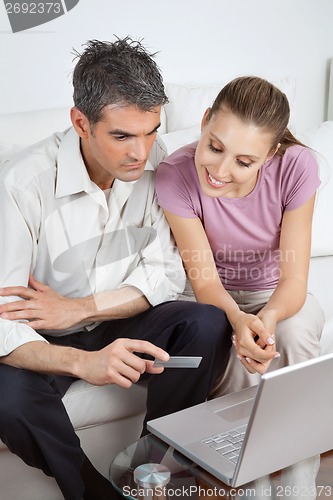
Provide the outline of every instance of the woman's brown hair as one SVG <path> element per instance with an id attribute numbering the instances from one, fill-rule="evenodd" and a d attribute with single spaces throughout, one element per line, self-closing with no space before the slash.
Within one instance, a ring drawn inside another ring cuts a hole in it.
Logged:
<path id="1" fill-rule="evenodd" d="M 271 83 L 261 78 L 252 76 L 246 76 L 237 78 L 228 83 L 219 93 L 214 102 L 207 117 L 208 121 L 214 115 L 223 107 L 229 110 L 243 121 L 262 129 L 267 132 L 271 133 L 273 137 L 272 149 L 273 151 L 280 142 L 281 145 L 276 153 L 282 156 L 288 147 L 296 144 L 305 146 L 295 138 L 288 128 L 288 124 L 290 115 L 290 108 L 286 95 Z"/>

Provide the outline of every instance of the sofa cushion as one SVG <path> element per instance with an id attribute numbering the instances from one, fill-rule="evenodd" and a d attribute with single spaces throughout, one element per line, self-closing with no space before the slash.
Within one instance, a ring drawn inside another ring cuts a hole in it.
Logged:
<path id="1" fill-rule="evenodd" d="M 198 124 L 194 126 L 187 129 L 182 130 L 165 134 L 161 136 L 164 143 L 167 149 L 168 154 L 170 154 L 184 145 L 192 143 L 200 138 L 200 125 Z"/>
<path id="2" fill-rule="evenodd" d="M 310 261 L 309 278 L 309 286 L 308 284 L 309 291 L 313 293 L 318 300 L 323 310 L 326 320 L 333 320 L 333 293 L 331 292 L 332 288 L 333 264 L 333 256 L 322 256 L 320 257 L 312 257 Z M 333 329 L 332 331 L 332 342 L 333 340 Z"/>
<path id="3" fill-rule="evenodd" d="M 321 346 L 322 353 L 325 354 L 333 352 L 333 295 L 330 291 L 332 287 L 331 283 L 333 274 L 333 255 L 329 256 L 312 257 L 310 261 L 309 280 L 309 291 L 317 298 L 324 313 L 325 319 L 325 323 L 320 344 Z"/>
<path id="4" fill-rule="evenodd" d="M 312 248 L 311 255 L 316 256 L 333 255 L 333 220 L 332 216 L 333 212 L 333 121 L 326 121 L 316 128 L 296 135 L 302 142 L 311 148 L 318 160 L 320 172 L 320 176 L 322 183 L 319 189 L 314 212 L 312 238 Z"/>
<path id="5" fill-rule="evenodd" d="M 0 164 L 24 148 L 41 140 L 51 135 L 55 132 L 61 132 L 71 126 L 70 113 L 70 107 L 48 109 L 26 112 L 0 115 L 0 128 L 1 132 L 0 141 Z M 164 106 L 161 111 L 161 125 L 159 129 L 160 134 L 166 133 L 166 118 Z"/>
<path id="6" fill-rule="evenodd" d="M 169 99 L 169 103 L 165 107 L 167 126 L 167 133 L 187 129 L 196 125 L 200 126 L 201 120 L 206 109 L 212 105 L 215 98 L 227 81 L 223 82 L 208 86 L 193 86 L 179 85 L 170 83 L 166 83 L 165 88 Z M 294 117 L 293 119 L 295 104 L 295 89 L 296 83 L 293 78 L 283 78 L 272 82 L 286 94 L 288 98 L 291 110 L 290 128 L 295 130 Z"/>
<path id="7" fill-rule="evenodd" d="M 139 414 L 145 412 L 146 404 L 146 387 L 144 383 L 139 383 L 132 385 L 130 389 L 125 389 L 116 385 L 96 386 L 90 384 L 82 380 L 78 380 L 72 384 L 63 399 L 64 404 L 75 429 L 77 430 L 106 423 L 115 420 Z"/>
<path id="8" fill-rule="evenodd" d="M 70 126 L 69 106 L 64 108 L 47 109 L 28 112 L 16 113 L 4 115 L 0 115 L 0 125 L 1 135 L 0 139 L 2 147 L 14 145 L 14 147 L 24 148 L 47 137 L 57 131 L 62 131 Z"/>

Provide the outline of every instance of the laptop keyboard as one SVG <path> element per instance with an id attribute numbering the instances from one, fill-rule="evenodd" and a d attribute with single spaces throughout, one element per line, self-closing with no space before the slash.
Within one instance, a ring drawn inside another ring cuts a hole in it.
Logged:
<path id="1" fill-rule="evenodd" d="M 240 451 L 246 430 L 247 424 L 230 431 L 219 434 L 215 434 L 202 440 L 201 442 L 225 457 L 235 464 L 237 463 Z"/>

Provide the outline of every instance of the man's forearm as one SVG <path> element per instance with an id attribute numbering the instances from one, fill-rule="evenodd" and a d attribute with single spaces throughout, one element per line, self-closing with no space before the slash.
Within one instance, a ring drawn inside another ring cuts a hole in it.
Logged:
<path id="1" fill-rule="evenodd" d="M 133 287 L 126 286 L 114 291 L 104 292 L 100 292 L 91 296 L 87 297 L 83 299 L 83 306 L 85 313 L 85 321 L 105 321 L 117 319 L 122 319 L 134 316 L 149 309 L 150 305 L 148 301 L 141 291 Z"/>
<path id="2" fill-rule="evenodd" d="M 151 305 L 140 290 L 133 286 L 127 286 L 111 291 L 100 292 L 90 296 L 81 298 L 68 298 L 60 295 L 45 285 L 34 280 L 35 288 L 23 287 L 7 287 L 0 290 L 4 297 L 16 295 L 21 299 L 0 305 L 0 318 L 5 320 L 16 321 L 26 320 L 31 328 L 37 331 L 61 330 L 65 331 L 77 327 L 81 327 L 90 323 L 132 317 L 148 309 Z"/>
<path id="3" fill-rule="evenodd" d="M 152 366 L 152 361 L 146 360 L 136 354 L 140 352 L 165 361 L 169 360 L 169 355 L 163 350 L 147 341 L 135 339 L 118 338 L 100 350 L 94 351 L 87 351 L 65 346 L 58 346 L 42 341 L 36 341 L 28 342 L 16 348 L 8 355 L 0 358 L 1 363 L 18 368 L 22 368 L 39 373 L 71 376 L 82 379 L 94 385 L 117 384 L 122 387 L 127 388 L 139 380 L 140 376 L 146 371 L 150 373 L 161 373 L 163 368 Z"/>
<path id="4" fill-rule="evenodd" d="M 79 377 L 79 367 L 84 361 L 85 352 L 71 347 L 65 347 L 53 345 L 42 341 L 33 341 L 22 345 L 17 348 L 8 355 L 0 358 L 0 362 L 17 368 L 21 368 L 41 373 Z"/>

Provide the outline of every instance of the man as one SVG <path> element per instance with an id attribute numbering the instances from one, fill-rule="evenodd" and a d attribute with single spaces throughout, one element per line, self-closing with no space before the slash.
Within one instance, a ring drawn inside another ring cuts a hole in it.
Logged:
<path id="1" fill-rule="evenodd" d="M 90 41 L 78 61 L 73 74 L 74 104 L 71 113 L 72 128 L 63 133 L 57 133 L 25 151 L 2 168 L 0 182 L 0 261 L 0 436 L 10 450 L 31 465 L 54 477 L 66 499 L 100 499 L 115 496 L 110 484 L 97 472 L 84 454 L 60 399 L 74 380 L 80 378 L 94 384 L 117 384 L 125 388 L 136 382 L 144 373 L 154 375 L 149 378 L 146 420 L 204 401 L 227 362 L 230 343 L 230 327 L 223 312 L 212 306 L 175 300 L 184 288 L 184 272 L 167 224 L 156 202 L 153 185 L 155 168 L 165 155 L 165 149 L 157 136 L 161 106 L 167 102 L 160 73 L 152 57 L 140 43 L 126 38 L 112 43 Z M 162 374 L 163 369 L 152 367 L 152 358 L 167 360 L 170 355 L 199 355 L 204 357 L 199 368 L 191 371 L 171 370 Z"/>

